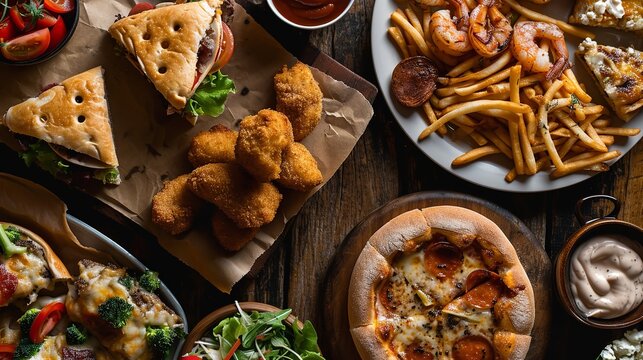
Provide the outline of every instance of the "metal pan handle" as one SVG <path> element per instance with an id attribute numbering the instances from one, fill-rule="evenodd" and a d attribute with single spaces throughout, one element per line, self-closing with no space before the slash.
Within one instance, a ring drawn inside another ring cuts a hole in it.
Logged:
<path id="1" fill-rule="evenodd" d="M 595 195 L 586 197 L 581 199 L 576 203 L 575 212 L 576 217 L 580 223 L 584 225 L 597 220 L 602 219 L 615 219 L 618 214 L 620 210 L 621 204 L 619 200 L 612 196 L 601 194 Z M 613 208 L 611 212 L 604 216 L 597 218 L 587 219 L 584 215 L 582 211 L 582 207 L 585 202 L 595 200 L 600 199 L 609 200 L 613 204 Z"/>

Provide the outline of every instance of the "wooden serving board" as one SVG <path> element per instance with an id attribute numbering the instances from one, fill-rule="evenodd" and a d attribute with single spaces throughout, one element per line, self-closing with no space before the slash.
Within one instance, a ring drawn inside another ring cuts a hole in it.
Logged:
<path id="1" fill-rule="evenodd" d="M 322 300 L 319 311 L 321 320 L 319 333 L 324 334 L 320 339 L 323 353 L 330 359 L 359 359 L 349 331 L 347 308 L 347 294 L 353 267 L 364 246 L 373 233 L 390 220 L 398 215 L 410 210 L 440 205 L 452 205 L 471 209 L 487 217 L 499 226 L 514 246 L 532 284 L 535 296 L 536 319 L 532 334 L 532 340 L 527 360 L 545 359 L 549 338 L 551 317 L 550 312 L 553 289 L 551 283 L 551 263 L 541 243 L 521 221 L 506 210 L 486 201 L 459 193 L 434 191 L 411 194 L 394 200 L 374 211 L 348 234 L 336 253 L 322 287 Z"/>

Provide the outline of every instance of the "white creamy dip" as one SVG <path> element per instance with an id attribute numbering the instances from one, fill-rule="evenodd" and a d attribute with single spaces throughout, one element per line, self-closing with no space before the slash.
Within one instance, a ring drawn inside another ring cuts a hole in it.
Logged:
<path id="1" fill-rule="evenodd" d="M 578 308 L 588 317 L 608 319 L 615 318 L 626 314 L 639 306 L 643 300 L 643 262 L 639 253 L 633 249 L 637 244 L 622 236 L 601 234 L 581 244 L 572 254 L 570 266 L 570 286 Z"/>

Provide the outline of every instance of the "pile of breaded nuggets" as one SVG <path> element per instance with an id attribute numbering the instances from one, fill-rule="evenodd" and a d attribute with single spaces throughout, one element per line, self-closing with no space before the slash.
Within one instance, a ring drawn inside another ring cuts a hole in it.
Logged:
<path id="1" fill-rule="evenodd" d="M 238 251 L 254 238 L 260 227 L 273 221 L 283 197 L 280 187 L 307 193 L 323 182 L 323 178 L 315 159 L 304 145 L 298 142 L 307 136 L 320 121 L 322 109 L 322 93 L 308 66 L 298 62 L 289 70 L 285 65 L 281 73 L 275 75 L 274 84 L 277 98 L 275 110 L 265 109 L 240 121 L 238 132 L 219 124 L 195 136 L 188 153 L 188 159 L 195 169 L 191 173 L 182 175 L 165 183 L 163 189 L 154 196 L 152 204 L 152 218 L 154 223 L 171 234 L 176 235 L 190 230 L 203 212 L 210 210 L 212 231 L 219 244 L 228 251 Z"/>

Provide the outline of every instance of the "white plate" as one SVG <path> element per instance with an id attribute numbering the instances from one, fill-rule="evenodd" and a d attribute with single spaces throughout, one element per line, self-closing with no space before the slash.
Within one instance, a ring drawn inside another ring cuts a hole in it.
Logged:
<path id="1" fill-rule="evenodd" d="M 103 234 L 87 224 L 71 215 L 67 214 L 67 218 L 69 226 L 72 231 L 83 245 L 92 247 L 102 252 L 109 253 L 116 262 L 120 266 L 142 272 L 148 268 L 118 244 Z M 186 333 L 189 332 L 188 325 L 188 321 L 183 309 L 175 297 L 162 282 L 158 294 L 162 301 L 172 309 L 182 320 L 184 324 Z M 178 359 L 180 355 L 180 351 L 184 342 L 183 338 L 177 345 L 173 359 Z"/>
<path id="2" fill-rule="evenodd" d="M 523 176 L 508 184 L 503 178 L 512 166 L 511 162 L 501 156 L 489 157 L 460 168 L 451 168 L 451 161 L 472 148 L 463 141 L 455 141 L 449 137 L 440 137 L 436 133 L 418 144 L 417 138 L 426 125 L 420 112 L 401 106 L 391 99 L 390 85 L 391 75 L 394 68 L 401 59 L 400 54 L 393 43 L 387 35 L 387 30 L 390 25 L 390 14 L 398 7 L 394 0 L 376 0 L 371 25 L 371 43 L 375 72 L 383 95 L 394 116 L 404 131 L 429 158 L 448 171 L 455 175 L 475 184 L 494 189 L 512 192 L 540 192 L 563 188 L 587 180 L 595 173 L 579 173 L 552 180 L 546 172 L 540 172 L 532 176 Z M 632 34 L 609 29 L 587 27 L 596 34 L 598 43 L 615 46 L 632 46 L 639 50 L 643 50 L 643 38 Z M 527 4 L 530 8 L 560 19 L 565 20 L 571 11 L 575 0 L 552 0 L 550 4 L 543 6 Z M 573 67 L 579 81 L 585 83 L 594 102 L 608 106 L 590 77 L 583 67 Z M 630 150 L 641 138 L 643 134 L 633 137 L 617 137 L 615 143 L 609 150 L 619 150 L 623 154 Z M 583 40 L 566 34 L 570 55 L 572 57 L 579 43 Z M 643 128 L 643 112 L 641 112 L 624 127 Z"/>

